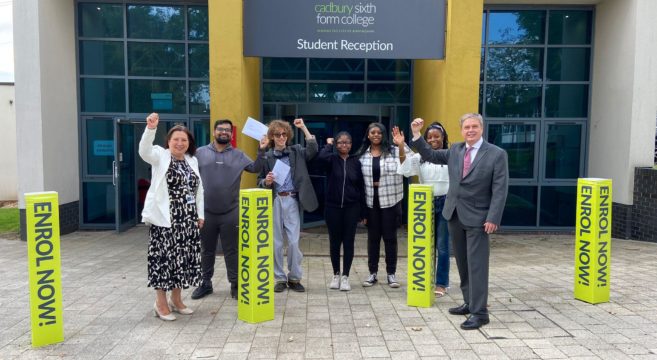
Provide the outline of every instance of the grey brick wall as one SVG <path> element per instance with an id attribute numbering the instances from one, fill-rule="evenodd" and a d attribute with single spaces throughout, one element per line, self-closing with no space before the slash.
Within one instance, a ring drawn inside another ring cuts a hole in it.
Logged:
<path id="1" fill-rule="evenodd" d="M 657 169 L 649 168 L 635 168 L 634 187 L 632 217 L 632 230 L 631 235 L 632 239 L 657 242 Z"/>
<path id="2" fill-rule="evenodd" d="M 60 228 L 60 234 L 63 235 L 71 233 L 79 229 L 79 201 L 75 201 L 67 204 L 60 204 L 59 208 Z M 19 209 L 20 223 L 20 232 L 21 240 L 26 241 L 26 213 L 25 209 Z"/>

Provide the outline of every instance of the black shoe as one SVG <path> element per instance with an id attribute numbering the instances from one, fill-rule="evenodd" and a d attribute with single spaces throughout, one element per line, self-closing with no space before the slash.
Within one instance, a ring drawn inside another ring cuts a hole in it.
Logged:
<path id="1" fill-rule="evenodd" d="M 465 315 L 470 314 L 469 305 L 466 303 L 462 305 L 457 307 L 451 308 L 450 307 L 448 311 L 450 314 L 457 315 Z"/>
<path id="2" fill-rule="evenodd" d="M 237 282 L 233 282 L 232 284 L 231 282 L 230 293 L 232 299 L 237 299 L 238 295 L 238 284 Z"/>
<path id="3" fill-rule="evenodd" d="M 305 292 L 305 289 L 303 285 L 299 282 L 291 282 L 289 280 L 287 284 L 290 289 L 296 292 Z"/>
<path id="4" fill-rule="evenodd" d="M 479 328 L 484 325 L 488 324 L 490 322 L 488 317 L 480 317 L 476 315 L 471 315 L 467 320 L 460 325 L 461 328 L 465 330 L 474 330 Z"/>
<path id="5" fill-rule="evenodd" d="M 275 292 L 279 293 L 284 291 L 287 287 L 287 283 L 285 282 L 279 282 L 275 284 L 274 288 L 274 292 Z"/>
<path id="6" fill-rule="evenodd" d="M 212 284 L 203 283 L 203 284 L 194 290 L 191 296 L 192 299 L 197 300 L 195 299 L 200 299 L 208 295 L 213 293 L 213 291 Z"/>

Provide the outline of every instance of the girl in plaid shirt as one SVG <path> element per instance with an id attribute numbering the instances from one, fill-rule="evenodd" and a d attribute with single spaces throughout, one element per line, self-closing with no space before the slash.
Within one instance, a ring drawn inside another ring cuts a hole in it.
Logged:
<path id="1" fill-rule="evenodd" d="M 361 163 L 365 186 L 366 200 L 368 211 L 365 221 L 368 228 L 368 266 L 370 274 L 363 284 L 364 288 L 372 286 L 378 281 L 377 277 L 381 237 L 384 243 L 387 278 L 388 285 L 393 288 L 401 287 L 395 276 L 396 271 L 398 246 L 397 241 L 397 228 L 401 218 L 401 201 L 403 197 L 403 176 L 396 173 L 399 165 L 399 151 L 397 147 L 390 145 L 385 126 L 380 123 L 370 123 L 363 139 L 362 145 L 356 154 Z M 411 152 L 407 147 L 406 152 Z"/>

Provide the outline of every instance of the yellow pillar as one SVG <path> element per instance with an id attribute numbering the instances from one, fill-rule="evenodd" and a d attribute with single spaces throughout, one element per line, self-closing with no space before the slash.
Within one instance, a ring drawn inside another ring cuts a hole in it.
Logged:
<path id="1" fill-rule="evenodd" d="M 255 140 L 240 134 L 247 117 L 259 118 L 260 110 L 260 58 L 243 58 L 243 23 L 242 18 L 243 4 L 242 0 L 222 0 L 220 1 L 208 1 L 209 23 L 210 78 L 210 100 L 211 130 L 214 121 L 223 118 L 228 118 L 238 127 L 237 146 L 248 154 L 251 158 L 255 160 L 258 144 Z M 242 179 L 242 188 L 255 186 L 256 175 L 245 173 Z"/>
<path id="2" fill-rule="evenodd" d="M 483 4 L 483 0 L 460 0 L 458 1 L 448 1 L 446 32 L 446 48 L 444 60 L 416 60 L 414 65 L 413 112 L 413 117 L 422 117 L 425 121 L 425 125 L 438 120 L 444 125 L 450 137 L 450 142 L 462 141 L 458 119 L 465 113 L 478 111 L 479 84 Z"/>

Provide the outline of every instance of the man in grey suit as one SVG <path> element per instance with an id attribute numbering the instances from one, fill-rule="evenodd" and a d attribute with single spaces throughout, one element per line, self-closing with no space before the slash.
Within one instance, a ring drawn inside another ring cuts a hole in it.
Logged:
<path id="1" fill-rule="evenodd" d="M 499 228 L 506 200 L 508 188 L 508 172 L 507 153 L 502 149 L 482 139 L 483 129 L 483 120 L 480 114 L 468 113 L 460 118 L 461 133 L 466 142 L 457 143 L 445 150 L 432 150 L 420 134 L 424 120 L 417 118 L 411 124 L 413 135 L 412 147 L 416 148 L 424 161 L 448 165 L 449 179 L 449 188 L 443 212 L 443 216 L 447 219 L 460 278 L 464 304 L 458 307 L 450 308 L 449 313 L 457 315 L 471 315 L 460 327 L 466 330 L 476 329 L 490 322 L 487 308 L 490 244 L 488 236 Z"/>

